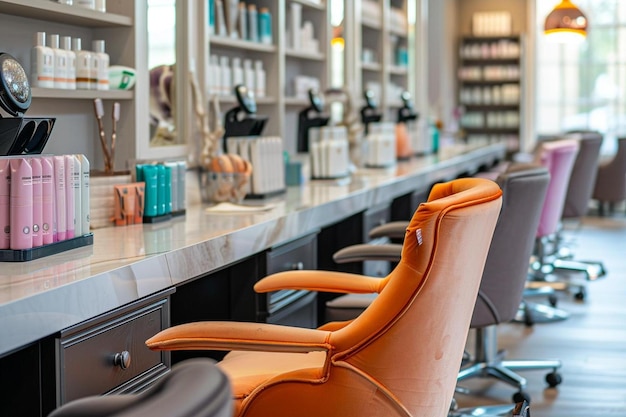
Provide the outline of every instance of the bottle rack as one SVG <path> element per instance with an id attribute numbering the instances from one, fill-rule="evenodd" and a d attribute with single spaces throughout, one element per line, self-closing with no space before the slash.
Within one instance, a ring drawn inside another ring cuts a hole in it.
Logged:
<path id="1" fill-rule="evenodd" d="M 464 109 L 461 118 L 461 127 L 465 131 L 467 142 L 473 144 L 484 144 L 504 142 L 510 154 L 519 150 L 522 103 L 522 89 L 523 79 L 522 68 L 523 46 L 520 36 L 505 36 L 503 37 L 462 37 L 459 46 L 459 63 L 457 75 L 458 83 L 458 103 Z"/>

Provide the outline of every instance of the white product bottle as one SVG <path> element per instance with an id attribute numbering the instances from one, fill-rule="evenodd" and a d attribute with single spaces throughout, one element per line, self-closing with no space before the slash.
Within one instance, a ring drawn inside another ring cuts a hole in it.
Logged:
<path id="1" fill-rule="evenodd" d="M 221 87 L 221 95 L 227 96 L 232 94 L 232 82 L 231 69 L 229 65 L 229 58 L 226 56 L 220 56 L 220 71 L 221 81 L 220 79 Z"/>
<path id="2" fill-rule="evenodd" d="M 67 58 L 67 75 L 66 80 L 68 89 L 76 89 L 76 52 L 72 51 L 71 38 L 70 36 L 62 36 L 62 49 L 65 50 Z"/>
<path id="3" fill-rule="evenodd" d="M 93 54 L 89 51 L 85 51 L 81 49 L 81 38 L 74 38 L 72 41 L 72 48 L 76 55 L 76 83 L 77 89 L 90 90 L 95 88 L 95 79 L 91 77 L 94 75 L 92 69 L 93 63 Z"/>
<path id="4" fill-rule="evenodd" d="M 244 76 L 244 83 L 249 91 L 255 92 L 255 74 L 254 70 L 252 66 L 252 61 L 249 59 L 244 59 L 243 64 L 244 70 L 243 68 Z"/>
<path id="5" fill-rule="evenodd" d="M 49 46 L 52 50 L 54 55 L 54 88 L 67 89 L 67 56 L 66 51 L 60 49 L 60 38 L 58 34 L 52 34 L 49 38 Z"/>
<path id="6" fill-rule="evenodd" d="M 210 84 L 210 94 L 215 95 L 221 95 L 221 77 L 220 72 L 219 57 L 213 54 L 210 58 L 210 66 L 209 64 L 210 76 L 208 77 Z"/>
<path id="7" fill-rule="evenodd" d="M 109 55 L 105 51 L 105 40 L 92 40 L 92 49 L 96 55 L 97 83 L 96 90 L 109 90 L 109 79 L 108 75 L 109 61 Z"/>
<path id="8" fill-rule="evenodd" d="M 266 74 L 263 68 L 263 64 L 261 60 L 255 60 L 255 93 L 256 97 L 265 97 L 266 93 Z"/>
<path id="9" fill-rule="evenodd" d="M 45 32 L 37 32 L 35 36 L 35 45 L 31 51 L 31 82 L 33 87 L 54 88 L 54 54 L 51 48 L 47 47 L 45 40 L 46 35 Z"/>
<path id="10" fill-rule="evenodd" d="M 243 69 L 241 65 L 241 58 L 237 57 L 234 57 L 232 63 L 232 82 L 233 86 L 238 86 L 236 85 L 244 84 L 244 78 Z"/>
<path id="11" fill-rule="evenodd" d="M 96 6 L 96 1 L 94 0 L 76 0 L 74 4 L 76 6 L 78 6 L 90 9 L 95 10 Z"/>

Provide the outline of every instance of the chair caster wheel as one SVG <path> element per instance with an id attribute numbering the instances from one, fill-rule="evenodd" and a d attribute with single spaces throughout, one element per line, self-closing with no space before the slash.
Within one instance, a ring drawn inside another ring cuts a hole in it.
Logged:
<path id="1" fill-rule="evenodd" d="M 546 381 L 551 388 L 553 388 L 562 383 L 562 376 L 558 373 L 555 370 L 554 372 L 548 373 L 545 378 Z"/>
<path id="2" fill-rule="evenodd" d="M 586 293 L 584 289 L 580 289 L 574 296 L 575 299 L 579 301 L 583 301 L 585 298 L 586 297 Z"/>
<path id="3" fill-rule="evenodd" d="M 529 405 L 530 403 L 530 396 L 527 392 L 523 391 L 518 391 L 512 396 L 512 400 L 514 403 L 518 403 L 526 401 Z"/>
<path id="4" fill-rule="evenodd" d="M 551 294 L 548 296 L 548 300 L 551 307 L 556 307 L 558 302 L 558 299 L 556 295 L 555 294 Z"/>
<path id="5" fill-rule="evenodd" d="M 524 314 L 524 324 L 528 327 L 532 327 L 535 323 L 532 310 L 533 309 L 529 308 L 528 304 L 525 303 L 523 308 Z"/>

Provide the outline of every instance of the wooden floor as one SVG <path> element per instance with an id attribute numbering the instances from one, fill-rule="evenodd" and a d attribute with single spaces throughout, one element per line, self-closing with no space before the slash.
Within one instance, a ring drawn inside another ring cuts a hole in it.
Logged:
<path id="1" fill-rule="evenodd" d="M 566 236 L 575 239 L 573 249 L 577 259 L 602 260 L 608 272 L 607 276 L 587 285 L 587 295 L 583 302 L 575 301 L 572 295 L 564 292 L 559 293 L 559 307 L 569 312 L 571 316 L 565 321 L 537 324 L 529 328 L 522 324 L 510 323 L 499 328 L 499 345 L 507 351 L 507 359 L 536 359 L 557 358 L 562 361 L 561 373 L 564 381 L 556 388 L 548 388 L 544 380 L 546 371 L 529 371 L 521 372 L 528 380 L 527 391 L 532 397 L 531 409 L 532 417 L 592 417 L 615 416 L 626 417 L 626 217 L 623 211 L 609 217 L 590 216 L 584 219 L 579 230 L 568 229 Z M 474 379 L 460 384 L 472 390 L 472 395 L 459 394 L 455 396 L 460 408 L 491 404 L 501 404 L 510 401 L 515 389 L 503 383 L 490 379 Z"/>

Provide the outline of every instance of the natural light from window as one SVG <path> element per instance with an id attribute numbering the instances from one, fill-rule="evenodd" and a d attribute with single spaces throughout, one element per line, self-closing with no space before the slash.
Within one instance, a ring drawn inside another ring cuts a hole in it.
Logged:
<path id="1" fill-rule="evenodd" d="M 598 130 L 606 135 L 602 153 L 612 153 L 615 146 L 615 138 L 626 133 L 626 0 L 576 0 L 575 4 L 587 15 L 589 27 L 586 41 L 581 43 L 562 43 L 550 42 L 542 32 L 545 18 L 558 1 L 536 0 L 537 14 L 537 83 L 536 98 L 538 134 L 550 134 L 573 130 Z"/>

